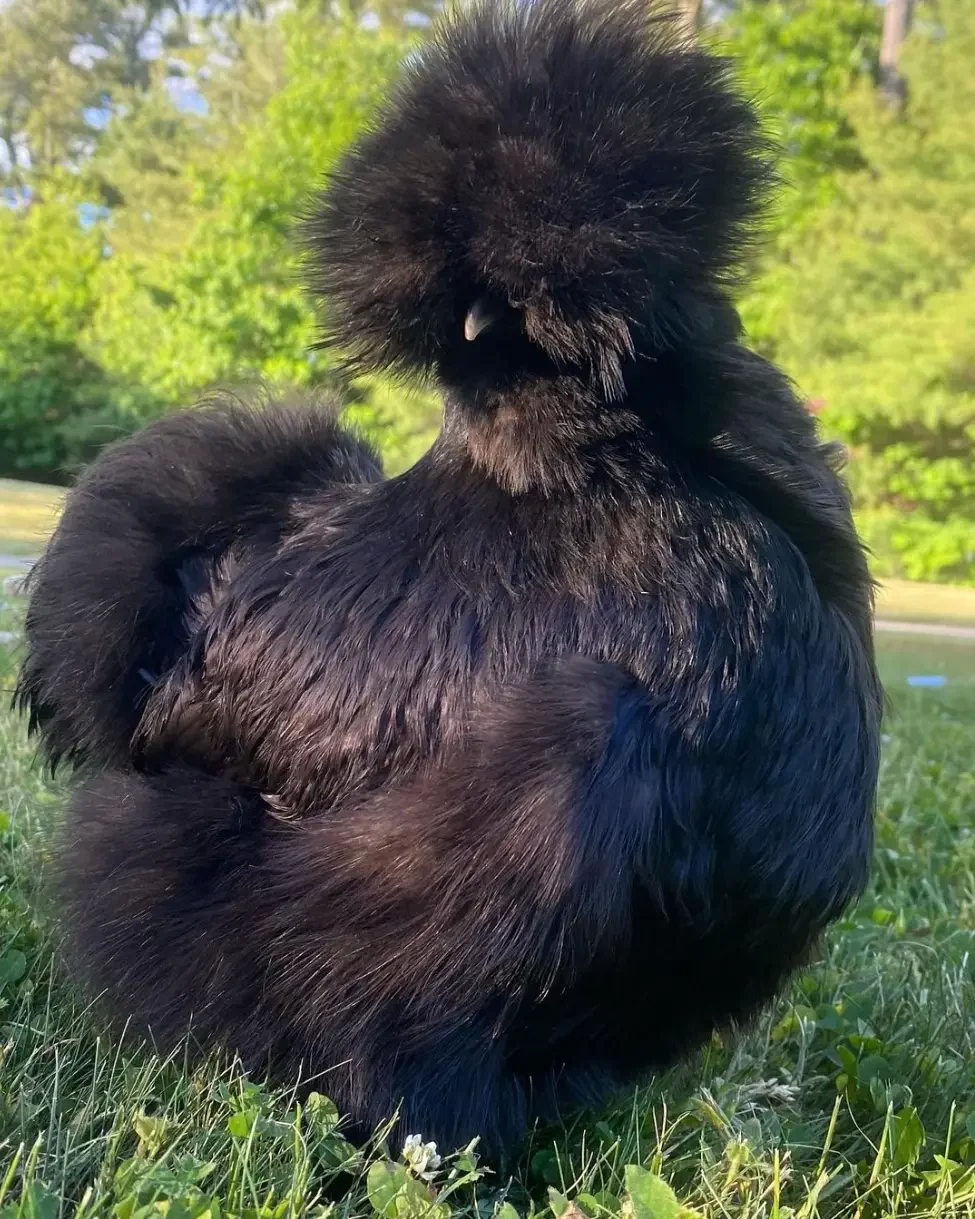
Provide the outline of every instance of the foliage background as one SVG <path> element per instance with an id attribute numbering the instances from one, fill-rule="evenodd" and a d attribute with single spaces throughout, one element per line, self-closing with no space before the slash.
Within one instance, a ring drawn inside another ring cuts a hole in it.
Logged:
<path id="1" fill-rule="evenodd" d="M 63 482 L 104 443 L 159 413 L 189 403 L 214 384 L 326 385 L 342 396 L 359 422 L 377 437 L 393 470 L 409 464 L 427 446 L 439 422 L 435 398 L 378 381 L 349 385 L 328 353 L 314 348 L 317 318 L 301 290 L 293 220 L 426 27 L 422 4 L 338 5 L 305 0 L 270 7 L 225 1 L 10 0 L 0 8 L 0 299 L 0 474 Z M 880 574 L 975 584 L 975 76 L 975 7 L 967 0 L 921 0 L 902 61 L 911 88 L 905 110 L 894 111 L 876 89 L 882 10 L 871 0 L 741 0 L 711 13 L 702 36 L 734 54 L 744 85 L 757 99 L 782 150 L 782 182 L 756 279 L 740 301 L 752 342 L 794 376 L 828 433 L 846 442 L 859 517 Z"/>

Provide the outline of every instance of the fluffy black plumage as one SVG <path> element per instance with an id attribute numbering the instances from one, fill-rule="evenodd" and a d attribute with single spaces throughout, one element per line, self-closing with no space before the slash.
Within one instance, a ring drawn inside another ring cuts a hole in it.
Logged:
<path id="1" fill-rule="evenodd" d="M 30 581 L 31 595 L 27 626 L 29 648 L 20 677 L 21 700 L 29 710 L 31 728 L 41 730 L 49 759 L 127 765 L 131 756 L 131 742 L 153 682 L 185 651 L 192 627 L 188 606 L 200 606 L 216 564 L 232 564 L 258 544 L 273 545 L 288 524 L 294 498 L 320 487 L 375 481 L 382 477 L 379 460 L 367 445 L 343 432 L 336 423 L 336 409 L 328 401 L 279 403 L 266 411 L 227 399 L 196 411 L 162 419 L 143 430 L 135 441 L 116 446 L 91 467 L 69 493 L 62 521 Z"/>
<path id="2" fill-rule="evenodd" d="M 76 962 L 115 1012 L 171 1044 L 191 1025 L 201 1044 L 224 1043 L 280 1077 L 315 1074 L 364 1132 L 402 1105 L 403 1127 L 452 1146 L 479 1134 L 495 1152 L 513 1145 L 531 1122 L 604 1097 L 757 1012 L 865 883 L 881 711 L 871 640 L 871 585 L 835 463 L 781 374 L 742 346 L 728 291 L 767 173 L 756 121 L 715 58 L 680 46 L 641 3 L 536 2 L 466 10 L 413 62 L 391 103 L 344 161 L 309 224 L 310 246 L 334 333 L 361 363 L 431 371 L 445 390 L 445 428 L 429 453 L 403 476 L 382 480 L 373 454 L 341 430 L 329 410 L 215 405 L 164 420 L 104 454 L 75 491 L 33 582 L 20 696 L 51 752 L 84 767 L 66 831 L 61 884 Z"/>
<path id="3" fill-rule="evenodd" d="M 518 311 L 524 337 L 558 364 L 586 366 L 604 392 L 621 393 L 624 363 L 635 347 L 653 348 L 700 327 L 700 307 L 738 270 L 771 173 L 755 112 L 730 86 L 727 62 L 678 42 L 673 25 L 636 0 L 526 3 L 482 3 L 461 19 L 444 25 L 408 73 L 367 135 L 346 156 L 307 228 L 315 286 L 327 300 L 331 333 L 361 364 L 434 370 L 449 380 L 470 380 L 472 355 L 464 346 L 462 321 L 479 295 Z M 487 349 L 478 363 L 493 379 L 496 353 Z"/>

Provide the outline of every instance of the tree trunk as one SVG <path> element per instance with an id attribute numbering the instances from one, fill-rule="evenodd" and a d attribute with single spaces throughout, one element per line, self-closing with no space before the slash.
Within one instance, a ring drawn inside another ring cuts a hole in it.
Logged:
<path id="1" fill-rule="evenodd" d="M 687 36 L 692 37 L 696 35 L 700 20 L 702 4 L 702 0 L 679 0 L 679 11 L 680 25 Z"/>
<path id="2" fill-rule="evenodd" d="M 907 95 L 907 81 L 898 69 L 898 64 L 901 47 L 909 31 L 913 13 L 913 0 L 887 0 L 885 9 L 880 60 L 880 88 L 886 99 L 899 110 L 904 107 Z"/>

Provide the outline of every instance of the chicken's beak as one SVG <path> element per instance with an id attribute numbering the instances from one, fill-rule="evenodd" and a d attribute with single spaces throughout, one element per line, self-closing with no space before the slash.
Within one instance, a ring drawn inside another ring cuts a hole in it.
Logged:
<path id="1" fill-rule="evenodd" d="M 485 298 L 481 298 L 476 301 L 467 314 L 464 323 L 464 335 L 466 340 L 473 341 L 482 333 L 494 324 L 497 320 L 497 313 L 490 308 Z"/>

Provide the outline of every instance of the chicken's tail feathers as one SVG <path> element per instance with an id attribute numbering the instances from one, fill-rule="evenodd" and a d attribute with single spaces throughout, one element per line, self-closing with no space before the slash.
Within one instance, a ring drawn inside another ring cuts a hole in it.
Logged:
<path id="1" fill-rule="evenodd" d="M 364 444 L 341 429 L 333 402 L 253 404 L 220 397 L 198 408 L 168 416 L 104 451 L 69 493 L 59 526 L 27 581 L 26 651 L 15 698 L 38 732 L 51 762 L 127 764 L 131 740 L 151 687 L 183 651 L 193 626 L 194 612 L 229 565 L 251 546 L 273 543 L 285 527 L 294 498 L 326 483 L 371 481 L 381 476 L 378 460 Z"/>

